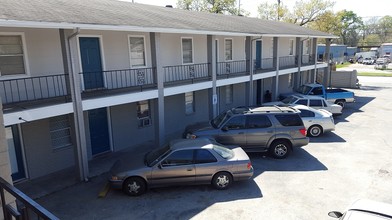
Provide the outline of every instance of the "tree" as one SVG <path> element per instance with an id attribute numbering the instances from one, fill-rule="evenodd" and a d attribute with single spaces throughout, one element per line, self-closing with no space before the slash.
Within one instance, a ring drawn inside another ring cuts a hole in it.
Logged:
<path id="1" fill-rule="evenodd" d="M 323 14 L 333 7 L 335 3 L 327 0 L 310 0 L 308 1 L 300 0 L 295 3 L 294 10 L 290 18 L 286 20 L 290 22 L 301 26 L 305 26 L 310 23 L 316 21 L 319 17 L 319 16 Z"/>
<path id="2" fill-rule="evenodd" d="M 392 41 L 392 17 L 390 16 L 385 16 L 380 19 L 378 27 L 379 27 L 378 32 L 381 42 L 384 43 L 390 41 Z"/>
<path id="3" fill-rule="evenodd" d="M 279 2 L 274 4 L 270 4 L 267 2 L 262 4 L 258 6 L 258 17 L 265 20 L 276 20 L 278 21 L 285 18 L 289 13 L 289 11 L 287 7 L 280 3 L 280 0 Z"/>
<path id="4" fill-rule="evenodd" d="M 357 15 L 352 11 L 342 10 L 337 13 L 337 14 L 340 19 L 340 36 L 343 44 L 345 45 L 352 46 L 356 46 L 358 43 L 360 37 L 359 34 L 359 30 L 363 28 L 363 23 L 362 18 Z"/>
<path id="5" fill-rule="evenodd" d="M 181 9 L 197 11 L 202 11 L 214 13 L 225 14 L 231 14 L 233 15 L 244 14 L 248 13 L 244 10 L 243 11 L 242 9 L 240 14 L 237 9 L 235 4 L 237 0 L 178 0 L 177 3 L 177 7 Z"/>

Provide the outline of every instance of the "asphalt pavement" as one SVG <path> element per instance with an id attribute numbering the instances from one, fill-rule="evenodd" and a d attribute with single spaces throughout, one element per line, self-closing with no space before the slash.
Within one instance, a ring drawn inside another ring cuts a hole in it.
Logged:
<path id="1" fill-rule="evenodd" d="M 284 220 L 331 219 L 326 214 L 332 210 L 342 210 L 357 199 L 364 198 L 385 202 L 392 204 L 392 101 L 392 77 L 358 77 L 362 88 L 353 90 L 356 96 L 356 102 L 347 104 L 342 115 L 335 118 L 336 130 L 321 137 L 311 139 L 311 143 L 294 151 L 287 159 L 278 160 L 262 154 L 250 154 L 255 173 L 252 180 L 234 183 L 230 189 L 223 191 L 214 190 L 211 186 L 198 186 L 174 187 L 153 189 L 139 197 L 130 197 L 117 190 L 110 190 L 104 199 L 97 196 L 106 183 L 107 174 L 98 175 L 86 183 L 79 183 L 67 188 L 40 198 L 36 201 L 61 219 L 263 219 Z"/>

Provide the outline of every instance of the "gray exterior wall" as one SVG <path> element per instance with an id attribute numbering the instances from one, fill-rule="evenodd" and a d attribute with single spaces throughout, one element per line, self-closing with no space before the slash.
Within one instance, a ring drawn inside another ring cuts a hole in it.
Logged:
<path id="1" fill-rule="evenodd" d="M 203 90 L 201 91 L 195 91 L 194 95 L 195 111 L 193 114 L 187 115 L 185 113 L 185 98 L 184 94 L 175 95 L 173 96 L 165 97 L 165 129 L 166 133 L 165 137 L 166 141 L 175 138 L 180 138 L 184 130 L 187 125 L 209 120 L 209 101 L 208 90 Z"/>
<path id="2" fill-rule="evenodd" d="M 225 86 L 217 88 L 219 89 L 219 95 L 218 99 L 219 107 L 219 112 L 221 112 L 230 109 L 234 107 L 242 106 L 246 105 L 246 87 L 245 83 L 242 83 L 238 84 L 234 84 L 233 87 L 233 98 L 232 103 L 226 103 L 226 99 Z"/>
<path id="3" fill-rule="evenodd" d="M 55 150 L 52 148 L 50 135 L 49 119 L 41 120 L 21 124 L 22 130 L 22 134 L 26 159 L 28 176 L 32 179 L 51 173 L 58 171 L 65 168 L 73 166 L 75 164 L 74 157 L 74 147 L 72 144 L 71 146 Z M 71 127 L 72 129 L 72 120 L 70 120 Z M 71 134 L 75 133 L 71 130 Z"/>
<path id="4" fill-rule="evenodd" d="M 284 75 L 280 75 L 279 78 L 279 92 L 282 93 L 288 93 L 293 91 L 293 88 L 291 84 L 290 86 L 289 77 L 290 79 L 290 74 L 286 74 Z"/>
<path id="5" fill-rule="evenodd" d="M 154 137 L 155 128 L 153 110 L 155 107 L 156 100 L 150 100 L 150 110 L 152 122 L 151 126 L 139 128 L 138 126 L 137 111 L 137 107 L 136 103 L 132 103 L 124 105 L 115 106 L 110 108 L 110 113 L 112 132 L 113 147 L 113 151 L 118 151 L 126 148 L 130 148 L 142 143 L 153 140 L 155 136 Z"/>

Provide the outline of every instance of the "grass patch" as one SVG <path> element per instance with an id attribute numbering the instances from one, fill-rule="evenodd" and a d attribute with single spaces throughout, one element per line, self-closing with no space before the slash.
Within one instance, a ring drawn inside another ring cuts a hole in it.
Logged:
<path id="1" fill-rule="evenodd" d="M 336 64 L 336 68 L 342 68 L 347 67 L 351 65 L 351 63 L 347 62 L 346 62 L 342 64 Z"/>
<path id="2" fill-rule="evenodd" d="M 392 77 L 392 73 L 382 73 L 366 72 L 358 72 L 357 75 L 360 76 L 375 76 L 388 77 Z"/>

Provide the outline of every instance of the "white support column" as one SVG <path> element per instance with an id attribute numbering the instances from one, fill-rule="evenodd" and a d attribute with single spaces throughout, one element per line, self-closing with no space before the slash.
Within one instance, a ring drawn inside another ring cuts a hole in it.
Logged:
<path id="1" fill-rule="evenodd" d="M 276 66 L 275 86 L 275 88 L 273 96 L 273 100 L 278 100 L 279 86 L 279 64 L 280 66 L 279 59 L 279 39 L 278 37 L 274 37 L 273 43 L 274 41 L 273 49 L 273 53 L 276 60 L 275 64 Z"/>
<path id="2" fill-rule="evenodd" d="M 76 70 L 75 66 L 76 52 L 77 39 L 76 37 L 79 32 L 79 29 L 75 29 L 74 32 L 69 35 L 64 34 L 61 38 L 63 39 L 63 51 L 65 50 L 66 57 L 67 61 L 66 62 L 68 66 L 65 70 L 69 70 L 70 91 L 72 99 L 73 105 L 75 130 L 76 148 L 75 154 L 76 156 L 76 163 L 79 179 L 82 181 L 88 181 L 89 172 L 88 161 L 87 148 L 85 127 L 83 110 L 81 94 L 81 83 L 80 74 Z"/>
<path id="3" fill-rule="evenodd" d="M 208 63 L 210 64 L 208 70 L 211 77 L 212 83 L 212 88 L 210 93 L 211 103 L 212 108 L 210 108 L 210 116 L 211 118 L 215 118 L 218 114 L 218 105 L 219 101 L 218 99 L 216 82 L 217 80 L 217 61 L 218 63 L 217 55 L 218 45 L 215 44 L 217 44 L 216 37 L 212 35 L 208 35 L 207 38 L 207 55 Z"/>
<path id="4" fill-rule="evenodd" d="M 248 105 L 253 105 L 254 98 L 253 83 L 254 64 L 253 59 L 253 41 L 256 39 L 253 39 L 249 36 L 246 37 L 245 50 L 246 60 L 250 60 L 249 61 L 246 65 L 247 65 L 246 69 L 249 70 L 250 79 L 248 85 L 248 97 L 247 101 L 246 101 Z"/>
<path id="5" fill-rule="evenodd" d="M 152 58 L 152 63 L 156 68 L 156 80 L 158 92 L 157 108 L 156 106 L 155 111 L 155 118 L 156 116 L 155 122 L 156 126 L 155 127 L 155 139 L 157 146 L 162 146 L 165 142 L 165 122 L 164 118 L 165 114 L 164 108 L 165 110 L 164 101 L 165 100 L 164 93 L 164 72 L 161 60 L 160 37 L 160 33 L 150 33 L 150 37 Z"/>

